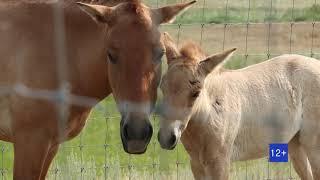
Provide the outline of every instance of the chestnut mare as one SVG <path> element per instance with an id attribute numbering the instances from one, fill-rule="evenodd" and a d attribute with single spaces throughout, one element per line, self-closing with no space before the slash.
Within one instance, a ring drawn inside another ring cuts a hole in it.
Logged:
<path id="1" fill-rule="evenodd" d="M 100 6 L 81 3 L 77 3 L 72 0 L 67 1 L 31 0 L 1 0 L 0 5 L 0 93 L 0 139 L 6 141 L 14 143 L 14 179 L 45 179 L 50 164 L 58 150 L 59 144 L 76 136 L 83 128 L 90 111 L 95 104 L 112 93 L 122 117 L 121 124 L 121 137 L 124 150 L 129 153 L 135 154 L 144 153 L 152 135 L 152 129 L 149 118 L 155 104 L 157 93 L 157 88 L 161 75 L 161 58 L 164 52 L 161 35 L 158 29 L 159 25 L 170 21 L 182 10 L 195 2 L 190 2 L 154 9 L 149 8 L 140 2 L 128 0 L 119 2 L 99 2 Z"/>

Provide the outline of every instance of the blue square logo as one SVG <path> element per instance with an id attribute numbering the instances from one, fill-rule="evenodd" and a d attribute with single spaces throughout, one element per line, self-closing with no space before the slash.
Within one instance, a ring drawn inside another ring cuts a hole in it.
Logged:
<path id="1" fill-rule="evenodd" d="M 269 144 L 269 162 L 288 162 L 288 144 Z"/>

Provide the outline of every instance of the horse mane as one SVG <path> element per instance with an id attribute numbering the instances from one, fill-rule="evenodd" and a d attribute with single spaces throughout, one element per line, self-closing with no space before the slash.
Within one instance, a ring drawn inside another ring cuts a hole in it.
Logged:
<path id="1" fill-rule="evenodd" d="M 77 2 L 81 2 L 91 4 L 103 5 L 114 6 L 121 3 L 129 3 L 136 6 L 140 6 L 141 2 L 140 0 L 5 0 L 1 2 L 3 2 L 15 4 L 19 3 L 32 4 L 46 4 L 57 3 L 61 3 L 65 5 L 66 6 L 73 4 Z"/>
<path id="2" fill-rule="evenodd" d="M 108 6 L 112 5 L 112 6 L 122 3 L 128 3 L 136 5 L 140 5 L 141 3 L 141 1 L 139 0 L 60 0 L 58 1 L 63 1 L 68 4 L 71 4 L 77 2 L 81 2 L 90 4 L 105 5 L 110 5 Z M 40 0 L 42 1 L 44 0 Z"/>
<path id="3" fill-rule="evenodd" d="M 59 4 L 63 7 L 69 7 L 75 5 L 76 2 L 80 2 L 90 4 L 98 5 L 115 6 L 119 4 L 124 3 L 123 6 L 126 11 L 135 13 L 141 17 L 143 17 L 145 13 L 143 6 L 144 8 L 144 6 L 140 0 L 0 0 L 0 6 L 1 4 L 8 5 L 23 5 L 23 4 L 32 6 L 41 5 L 46 5 Z"/>
<path id="4" fill-rule="evenodd" d="M 180 53 L 182 56 L 187 58 L 186 60 L 190 61 L 194 63 L 196 63 L 206 58 L 206 55 L 201 48 L 197 43 L 193 42 L 189 41 L 191 42 L 187 42 L 181 47 L 180 52 Z"/>

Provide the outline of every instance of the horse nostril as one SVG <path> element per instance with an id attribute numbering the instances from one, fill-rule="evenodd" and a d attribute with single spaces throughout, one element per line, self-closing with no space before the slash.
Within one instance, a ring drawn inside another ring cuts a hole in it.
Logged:
<path id="1" fill-rule="evenodd" d="M 151 124 L 147 124 L 146 128 L 145 129 L 145 134 L 144 135 L 145 139 L 147 139 L 152 135 L 153 131 Z"/>
<path id="2" fill-rule="evenodd" d="M 162 142 L 160 140 L 160 130 L 157 135 L 158 142 Z"/>
<path id="3" fill-rule="evenodd" d="M 169 145 L 171 145 L 171 146 L 175 144 L 176 143 L 176 139 L 177 139 L 175 134 L 172 134 L 169 140 Z"/>
<path id="4" fill-rule="evenodd" d="M 128 141 L 129 136 L 128 138 L 128 126 L 126 123 L 123 127 L 123 135 Z"/>

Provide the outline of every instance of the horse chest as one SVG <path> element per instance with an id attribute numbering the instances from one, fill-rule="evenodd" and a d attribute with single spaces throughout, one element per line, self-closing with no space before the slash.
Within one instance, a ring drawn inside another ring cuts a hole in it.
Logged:
<path id="1" fill-rule="evenodd" d="M 0 99 L 0 138 L 3 140 L 7 140 L 10 138 L 11 134 L 11 126 L 12 120 L 10 112 L 9 99 L 9 97 L 7 96 L 1 96 Z"/>
<path id="2" fill-rule="evenodd" d="M 68 124 L 67 133 L 66 131 L 67 138 L 68 140 L 73 138 L 79 134 L 85 125 L 89 115 L 90 111 L 91 110 L 87 110 L 82 112 L 72 113 L 72 114 L 69 119 Z"/>

